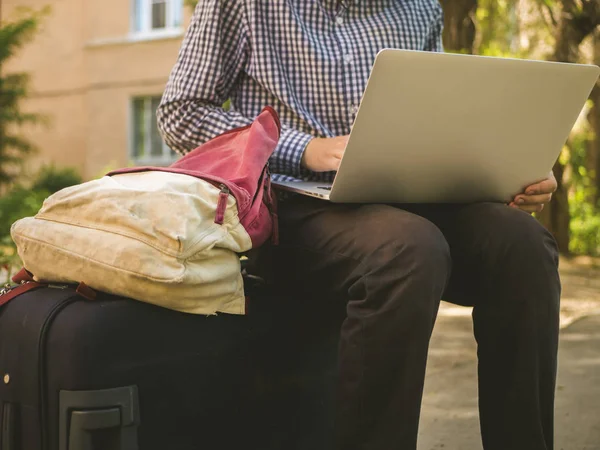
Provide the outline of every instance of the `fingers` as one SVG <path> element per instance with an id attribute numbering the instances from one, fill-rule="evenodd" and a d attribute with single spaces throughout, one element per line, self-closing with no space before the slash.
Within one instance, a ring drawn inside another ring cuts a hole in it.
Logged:
<path id="1" fill-rule="evenodd" d="M 509 205 L 509 206 L 520 209 L 529 213 L 534 213 L 541 212 L 546 204 L 550 202 L 552 198 L 552 194 L 557 190 L 557 182 L 552 172 L 550 173 L 548 179 L 530 186 L 525 189 L 525 193 L 517 196 L 515 198 Z"/>
<path id="2" fill-rule="evenodd" d="M 323 161 L 322 171 L 337 171 L 339 168 L 343 154 L 343 151 L 339 152 L 334 152 L 324 158 Z"/>
<path id="3" fill-rule="evenodd" d="M 549 178 L 539 183 L 530 186 L 525 190 L 525 194 L 529 195 L 550 194 L 555 192 L 557 189 L 557 182 L 554 176 L 551 174 Z"/>
<path id="4" fill-rule="evenodd" d="M 552 198 L 552 194 L 541 194 L 537 195 L 519 195 L 514 199 L 514 203 L 518 206 L 527 205 L 546 204 L 550 202 Z"/>
<path id="5" fill-rule="evenodd" d="M 514 203 L 510 203 L 510 207 L 516 208 L 529 213 L 537 213 L 541 212 L 544 208 L 544 204 L 530 204 L 518 205 L 513 202 Z"/>
<path id="6" fill-rule="evenodd" d="M 313 138 L 306 147 L 302 156 L 301 163 L 303 167 L 316 172 L 338 171 L 340 163 L 345 151 L 346 145 L 348 140 L 348 136 L 342 136 L 333 138 Z"/>
<path id="7" fill-rule="evenodd" d="M 537 213 L 541 212 L 544 208 L 545 204 L 538 204 L 536 205 L 528 205 L 520 206 L 519 209 L 529 213 Z"/>
<path id="8" fill-rule="evenodd" d="M 341 147 L 343 148 L 335 148 L 330 156 L 328 165 L 330 166 L 330 170 L 337 171 L 339 168 L 345 151 L 345 147 Z"/>
<path id="9" fill-rule="evenodd" d="M 337 158 L 335 159 L 341 160 L 344 154 L 345 150 L 346 149 L 335 149 L 332 154 L 332 157 Z"/>
<path id="10" fill-rule="evenodd" d="M 526 212 L 530 213 L 534 213 L 541 212 L 546 204 L 550 202 L 553 194 L 541 194 L 539 195 L 533 195 L 529 196 L 525 195 L 521 195 L 517 196 L 513 202 L 511 202 L 509 206 L 520 209 Z"/>

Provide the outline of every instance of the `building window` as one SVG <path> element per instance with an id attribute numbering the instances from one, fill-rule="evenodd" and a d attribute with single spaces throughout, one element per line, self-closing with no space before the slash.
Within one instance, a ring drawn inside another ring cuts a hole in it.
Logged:
<path id="1" fill-rule="evenodd" d="M 134 31 L 139 34 L 152 34 L 167 31 L 180 30 L 182 25 L 183 5 L 183 0 L 134 0 Z"/>
<path id="2" fill-rule="evenodd" d="M 131 156 L 135 164 L 169 165 L 174 162 L 179 156 L 167 146 L 162 139 L 158 130 L 157 124 L 156 111 L 159 105 L 161 98 L 159 95 L 154 97 L 137 97 L 132 100 L 132 143 Z"/>

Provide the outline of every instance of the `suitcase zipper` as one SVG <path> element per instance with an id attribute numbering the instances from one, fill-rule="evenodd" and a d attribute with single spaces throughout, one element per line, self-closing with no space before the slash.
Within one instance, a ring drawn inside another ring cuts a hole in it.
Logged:
<path id="1" fill-rule="evenodd" d="M 52 323 L 58 314 L 68 306 L 81 299 L 75 292 L 74 295 L 66 299 L 62 302 L 56 305 L 48 314 L 41 328 L 38 343 L 39 355 L 38 359 L 39 387 L 40 399 L 39 398 L 40 409 L 40 425 L 42 450 L 47 450 L 49 445 L 48 432 L 48 422 L 47 399 L 48 397 L 46 381 L 46 348 L 47 334 Z"/>
<path id="2" fill-rule="evenodd" d="M 38 343 L 38 367 L 39 381 L 38 385 L 40 396 L 39 400 L 40 408 L 40 425 L 42 449 L 47 450 L 48 446 L 48 436 L 47 387 L 45 382 L 46 378 L 46 348 L 47 334 L 52 323 L 58 314 L 66 307 L 80 299 L 80 295 L 74 292 L 74 296 L 70 296 L 50 310 L 41 328 Z M 0 305 L 8 301 L 12 298 L 11 293 L 16 290 L 14 294 L 18 295 L 39 287 L 48 287 L 54 289 L 64 290 L 70 286 L 66 285 L 43 285 L 37 282 L 23 281 L 18 285 L 5 284 L 0 291 Z M 6 299 L 2 299 L 3 296 L 9 297 Z"/>

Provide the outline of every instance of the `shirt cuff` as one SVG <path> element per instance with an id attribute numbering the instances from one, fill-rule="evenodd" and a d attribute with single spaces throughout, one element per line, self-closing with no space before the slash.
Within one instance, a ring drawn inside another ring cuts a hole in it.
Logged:
<path id="1" fill-rule="evenodd" d="M 311 172 L 303 168 L 301 164 L 304 152 L 309 142 L 313 139 L 312 135 L 290 128 L 285 127 L 282 131 L 277 147 L 271 159 L 271 168 L 273 173 L 289 175 L 300 178 L 308 176 Z"/>

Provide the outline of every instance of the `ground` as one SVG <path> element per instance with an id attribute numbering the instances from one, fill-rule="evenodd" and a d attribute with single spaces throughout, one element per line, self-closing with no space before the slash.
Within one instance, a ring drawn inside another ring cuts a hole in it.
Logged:
<path id="1" fill-rule="evenodd" d="M 600 450 L 600 260 L 588 258 L 563 259 L 561 263 L 561 277 L 563 285 L 559 366 L 556 406 L 556 450 Z M 424 397 L 418 450 L 481 450 L 477 405 L 476 356 L 476 346 L 472 333 L 470 309 L 443 304 L 432 340 Z"/>

